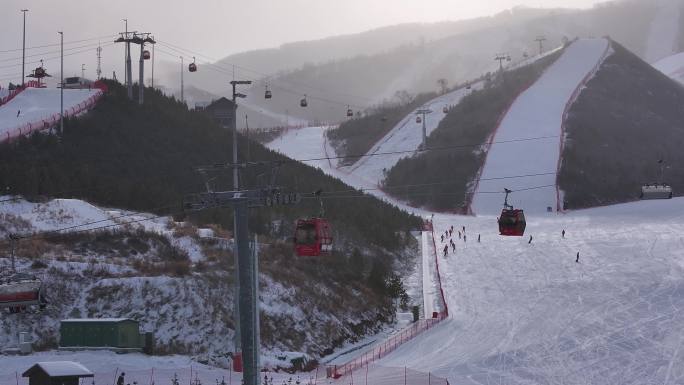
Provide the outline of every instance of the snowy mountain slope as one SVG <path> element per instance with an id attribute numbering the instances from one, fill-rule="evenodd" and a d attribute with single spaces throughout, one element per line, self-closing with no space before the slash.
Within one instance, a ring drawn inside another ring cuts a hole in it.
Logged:
<path id="1" fill-rule="evenodd" d="M 500 210 L 503 202 L 499 193 L 505 189 L 522 190 L 513 194 L 511 201 L 512 205 L 522 207 L 531 212 L 544 212 L 548 207 L 557 208 L 556 176 L 555 174 L 560 156 L 561 128 L 566 107 L 575 95 L 578 88 L 607 55 L 610 43 L 604 39 L 580 39 L 567 48 L 560 58 L 545 72 L 539 80 L 517 98 L 503 119 L 493 138 L 494 143 L 529 138 L 544 138 L 512 143 L 495 143 L 491 145 L 479 179 L 484 179 L 477 185 L 471 208 L 476 214 L 492 214 Z M 547 174 L 516 179 L 491 179 L 505 176 Z"/>
<path id="2" fill-rule="evenodd" d="M 684 320 L 684 254 L 681 234 L 684 229 L 684 200 L 641 202 L 572 212 L 566 215 L 535 216 L 528 223 L 528 231 L 534 238 L 530 245 L 526 239 L 497 236 L 495 216 L 463 217 L 444 215 L 435 215 L 436 231 L 452 226 L 467 226 L 468 243 L 456 239 L 457 253 L 439 259 L 451 318 L 433 330 L 417 337 L 380 362 L 383 366 L 408 367 L 447 377 L 452 384 L 481 383 L 529 384 L 533 383 L 606 384 L 678 383 L 684 376 L 684 357 L 678 354 Z M 581 263 L 574 263 L 579 250 Z M 479 233 L 482 237 L 481 244 L 475 241 Z M 567 231 L 565 239 L 560 236 L 563 229 Z"/>
<path id="3" fill-rule="evenodd" d="M 684 357 L 679 354 L 679 332 L 684 326 L 684 315 L 678 310 L 684 307 L 684 239 L 680 236 L 684 229 L 684 198 L 670 201 L 648 201 L 570 212 L 564 215 L 530 213 L 527 234 L 534 236 L 530 245 L 527 238 L 507 238 L 498 236 L 495 216 L 486 215 L 474 217 L 436 214 L 434 220 L 437 233 L 449 227 L 466 226 L 467 243 L 453 235 L 457 250 L 446 257 L 440 256 L 440 266 L 451 317 L 431 331 L 422 334 L 370 368 L 370 375 L 384 376 L 388 382 L 376 381 L 378 385 L 392 384 L 394 380 L 386 375 L 387 367 L 407 367 L 449 378 L 451 384 L 478 383 L 535 384 L 539 383 L 600 384 L 675 383 L 683 378 Z M 302 129 L 298 134 L 290 133 L 270 145 L 299 159 L 324 153 L 322 130 Z M 323 159 L 318 165 L 327 172 L 340 173 Z M 319 148 L 297 157 L 297 148 Z M 360 180 L 347 176 L 347 184 Z M 574 263 L 579 250 L 580 264 Z M 563 228 L 567 231 L 565 239 L 561 238 Z M 342 378 L 340 383 L 348 383 L 349 378 Z M 365 376 L 365 367 L 358 375 Z"/>
<path id="4" fill-rule="evenodd" d="M 404 118 L 381 139 L 367 154 L 372 154 L 396 151 L 410 151 L 418 149 L 422 141 L 422 124 L 416 123 L 416 111 L 413 111 Z M 378 185 L 384 178 L 384 171 L 390 169 L 403 157 L 410 156 L 410 153 L 400 153 L 383 156 L 364 156 L 351 166 L 347 171 Z M 433 99 L 418 109 L 428 109 L 434 112 L 426 115 L 425 123 L 427 136 L 436 128 L 446 114 L 442 111 L 444 107 L 450 107 L 459 103 L 461 99 L 471 91 L 464 87 Z M 482 87 L 482 81 L 472 84 L 472 89 L 478 89 Z"/>
<path id="5" fill-rule="evenodd" d="M 664 58 L 654 63 L 653 67 L 657 69 L 664 74 L 676 81 L 684 85 L 684 51 Z"/>
<path id="6" fill-rule="evenodd" d="M 644 60 L 650 63 L 653 63 L 676 52 L 679 44 L 678 39 L 679 38 L 680 22 L 681 2 L 670 0 L 660 0 L 654 1 L 658 8 L 655 17 L 651 22 L 651 26 L 647 40 L 646 51 L 644 54 Z"/>
<path id="7" fill-rule="evenodd" d="M 59 114 L 60 110 L 60 90 L 47 88 L 29 88 L 20 93 L 7 104 L 0 106 L 0 136 L 17 127 L 29 123 L 31 123 L 50 118 L 53 114 Z M 102 91 L 96 89 L 90 90 L 86 89 L 64 89 L 64 107 L 65 111 L 82 103 Z"/>

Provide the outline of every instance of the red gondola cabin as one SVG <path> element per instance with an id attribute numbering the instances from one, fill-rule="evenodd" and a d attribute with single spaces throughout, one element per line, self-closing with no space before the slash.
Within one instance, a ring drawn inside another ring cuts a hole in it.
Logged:
<path id="1" fill-rule="evenodd" d="M 299 219 L 296 224 L 296 228 L 294 240 L 295 251 L 298 256 L 318 256 L 332 251 L 332 244 L 333 240 L 329 223 L 324 218 L 311 218 L 309 219 Z"/>
<path id="2" fill-rule="evenodd" d="M 508 204 L 508 195 L 513 192 L 506 188 L 505 191 L 505 196 L 504 207 L 498 220 L 498 223 L 500 235 L 507 236 L 523 236 L 526 225 L 525 215 L 522 209 L 516 209 L 511 205 Z"/>
<path id="3" fill-rule="evenodd" d="M 523 210 L 519 209 L 504 209 L 501 214 L 498 220 L 499 229 L 500 235 L 507 236 L 523 236 L 525 231 L 526 223 L 524 214 Z"/>

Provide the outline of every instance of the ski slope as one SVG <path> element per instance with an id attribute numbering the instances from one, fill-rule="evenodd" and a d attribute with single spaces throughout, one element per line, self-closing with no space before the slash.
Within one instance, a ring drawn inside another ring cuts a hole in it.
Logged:
<path id="1" fill-rule="evenodd" d="M 60 113 L 60 90 L 55 88 L 27 88 L 5 105 L 0 106 L 0 137 L 5 136 L 9 132 L 20 126 L 50 118 L 52 115 Z M 64 89 L 64 107 L 65 111 L 76 106 L 101 92 L 99 89 Z"/>
<path id="2" fill-rule="evenodd" d="M 677 54 L 669 56 L 660 60 L 653 64 L 654 69 L 655 68 L 672 79 L 684 85 L 684 52 L 682 52 Z"/>
<path id="3" fill-rule="evenodd" d="M 530 245 L 527 238 L 501 237 L 497 235 L 495 216 L 468 217 L 435 215 L 435 231 L 440 232 L 451 226 L 466 226 L 467 244 L 456 237 L 457 253 L 438 258 L 451 317 L 432 330 L 407 343 L 378 363 L 386 367 L 407 367 L 446 377 L 453 384 L 650 384 L 681 383 L 684 379 L 684 354 L 680 350 L 684 335 L 684 226 L 684 198 L 668 201 L 640 202 L 537 218 L 529 222 L 527 233 L 535 237 Z M 478 233 L 482 235 L 482 243 L 476 243 Z M 574 263 L 579 250 L 581 263 Z M 563 228 L 567 231 L 565 239 L 561 238 Z"/>
<path id="4" fill-rule="evenodd" d="M 438 250 L 445 246 L 439 242 L 439 233 L 453 225 L 455 229 L 466 226 L 467 243 L 452 233 L 457 250 L 438 258 L 451 318 L 417 337 L 369 368 L 374 385 L 394 385 L 401 380 L 404 367 L 448 378 L 450 384 L 673 384 L 684 382 L 684 351 L 680 352 L 684 331 L 684 251 L 684 198 L 662 201 L 646 201 L 572 212 L 561 215 L 529 215 L 527 233 L 534 239 L 498 236 L 495 215 L 464 216 L 436 214 L 434 219 Z M 296 159 L 326 157 L 322 127 L 292 131 L 268 145 Z M 344 174 L 324 159 L 308 162 L 358 188 L 366 188 L 365 180 Z M 423 216 L 429 213 L 398 204 Z M 342 377 L 337 384 L 349 384 L 350 377 Z M 353 376 L 364 379 L 364 368 Z M 580 263 L 575 263 L 576 252 L 580 252 Z M 372 194 L 383 196 L 380 192 L 371 189 Z M 563 228 L 567 231 L 565 239 L 561 238 Z"/>
<path id="5" fill-rule="evenodd" d="M 476 214 L 492 214 L 501 210 L 503 199 L 501 192 L 506 188 L 519 191 L 513 194 L 510 202 L 515 206 L 520 206 L 529 212 L 545 212 L 548 207 L 557 208 L 556 173 L 559 161 L 562 126 L 566 106 L 576 97 L 576 92 L 604 59 L 609 50 L 609 42 L 604 39 L 580 39 L 569 46 L 555 63 L 551 65 L 535 83 L 518 97 L 507 112 L 496 131 L 477 185 L 471 207 Z M 496 179 L 507 176 L 522 176 L 535 175 L 516 179 Z M 537 138 L 529 141 L 519 141 L 519 139 Z"/>
<path id="6" fill-rule="evenodd" d="M 416 150 L 422 142 L 422 124 L 416 123 L 416 109 L 404 118 L 377 143 L 371 149 L 367 154 L 373 154 L 396 151 Z M 400 159 L 412 155 L 408 153 L 400 153 L 380 156 L 363 156 L 347 170 L 377 186 L 384 177 L 384 170 L 389 171 Z M 434 111 L 426 115 L 425 122 L 426 132 L 428 136 L 435 130 L 446 115 L 443 111 L 444 106 L 450 107 L 459 103 L 463 97 L 472 91 L 482 87 L 482 81 L 472 84 L 472 89 L 468 90 L 464 87 L 433 99 L 419 108 Z"/>
<path id="7" fill-rule="evenodd" d="M 652 21 L 646 44 L 645 60 L 650 63 L 653 63 L 676 52 L 679 34 L 681 2 L 672 0 L 655 0 L 657 7 L 656 15 Z"/>

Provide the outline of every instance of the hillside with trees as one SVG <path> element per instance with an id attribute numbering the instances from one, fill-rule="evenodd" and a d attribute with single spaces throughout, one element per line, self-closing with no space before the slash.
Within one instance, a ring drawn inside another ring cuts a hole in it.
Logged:
<path id="1" fill-rule="evenodd" d="M 426 207 L 433 210 L 448 211 L 459 211 L 468 201 L 469 183 L 473 180 L 485 160 L 486 154 L 481 149 L 495 129 L 501 117 L 519 94 L 540 77 L 544 70 L 560 56 L 561 52 L 557 52 L 531 64 L 517 69 L 500 73 L 487 81 L 482 90 L 474 90 L 451 109 L 439 125 L 427 138 L 427 147 L 435 149 L 401 159 L 393 168 L 388 171 L 382 187 L 388 194 L 408 202 L 412 205 Z"/>
<path id="2" fill-rule="evenodd" d="M 664 179 L 673 186 L 674 195 L 684 194 L 684 156 L 681 150 L 684 144 L 684 88 L 658 71 L 616 42 L 612 42 L 613 54 L 607 58 L 595 76 L 588 84 L 570 110 L 566 123 L 566 136 L 563 154 L 563 161 L 558 180 L 560 188 L 564 191 L 565 206 L 569 209 L 574 209 L 618 203 L 638 199 L 641 185 L 658 181 L 660 172 L 659 160 L 663 160 L 666 166 Z"/>
<path id="3" fill-rule="evenodd" d="M 193 213 L 182 212 L 183 197 L 188 193 L 206 191 L 205 178 L 193 169 L 197 166 L 227 162 L 232 158 L 232 134 L 215 124 L 207 115 L 187 109 L 185 105 L 154 90 L 145 89 L 145 104 L 140 106 L 126 98 L 126 89 L 117 83 L 108 82 L 109 91 L 92 111 L 76 119 L 66 119 L 63 131 L 56 134 L 40 133 L 0 145 L 0 178 L 5 193 L 41 202 L 53 197 L 80 198 L 100 206 L 169 215 L 197 226 L 209 226 L 229 239 L 232 228 L 232 209 L 220 208 Z M 266 314 L 262 329 L 265 343 L 273 349 L 303 351 L 318 356 L 347 341 L 356 339 L 391 321 L 397 298 L 406 297 L 397 276 L 410 267 L 416 252 L 416 242 L 409 232 L 422 226 L 421 220 L 378 200 L 365 195 L 316 169 L 293 161 L 239 136 L 240 160 L 280 163 L 277 182 L 286 191 L 312 192 L 322 190 L 325 213 L 333 228 L 336 246 L 331 255 L 315 259 L 294 257 L 291 240 L 295 219 L 316 215 L 320 209 L 318 199 L 304 199 L 300 205 L 250 209 L 250 230 L 261 237 L 261 272 L 268 278 L 268 288 L 286 288 L 310 311 L 319 315 L 306 321 L 310 333 L 298 336 L 280 329 L 283 323 L 294 325 L 301 322 L 292 314 Z M 140 301 L 153 309 L 160 304 L 158 295 L 181 288 L 185 295 L 214 303 L 218 297 L 231 298 L 230 287 L 217 289 L 214 285 L 231 281 L 232 254 L 213 242 L 203 244 L 201 261 L 190 262 L 187 253 L 171 249 L 168 242 L 148 233 L 135 234 L 125 227 L 119 232 L 107 233 L 89 242 L 89 235 L 46 237 L 31 242 L 18 253 L 22 264 L 32 266 L 49 276 L 48 283 L 58 291 L 64 280 L 74 281 L 63 287 L 65 295 L 44 320 L 46 328 L 44 346 L 54 346 L 54 321 L 67 316 L 80 296 L 94 301 L 106 292 L 111 303 L 98 299 L 86 316 L 107 316 L 113 314 L 140 314 L 124 297 L 140 289 L 134 277 L 150 277 L 152 287 L 141 295 Z M 216 309 L 197 308 L 193 310 L 208 322 L 221 326 L 215 331 L 227 339 L 232 333 L 230 303 L 228 299 Z M 125 269 L 107 267 L 103 272 L 76 280 L 68 263 L 70 261 L 127 265 Z M 269 167 L 253 167 L 241 171 L 241 186 L 256 187 L 269 173 Z M 187 341 L 168 340 L 163 347 L 168 353 L 197 353 L 200 346 Z M 227 171 L 206 176 L 215 191 L 232 188 L 231 172 Z M 155 315 L 161 325 L 178 324 L 178 313 Z M 354 196 L 355 210 L 348 210 L 349 199 L 338 199 L 345 191 Z M 173 230 L 174 237 L 197 239 L 184 229 Z M 142 252 L 130 253 L 132 242 L 144 246 Z M 107 256 L 113 250 L 124 250 L 119 254 Z M 139 258 L 150 253 L 149 262 Z"/>

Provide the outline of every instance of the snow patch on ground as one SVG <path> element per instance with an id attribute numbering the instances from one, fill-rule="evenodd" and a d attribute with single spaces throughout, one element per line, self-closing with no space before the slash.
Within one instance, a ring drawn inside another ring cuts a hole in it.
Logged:
<path id="1" fill-rule="evenodd" d="M 655 68 L 672 79 L 684 85 L 684 52 L 682 52 L 662 59 L 653 64 L 654 69 Z"/>

